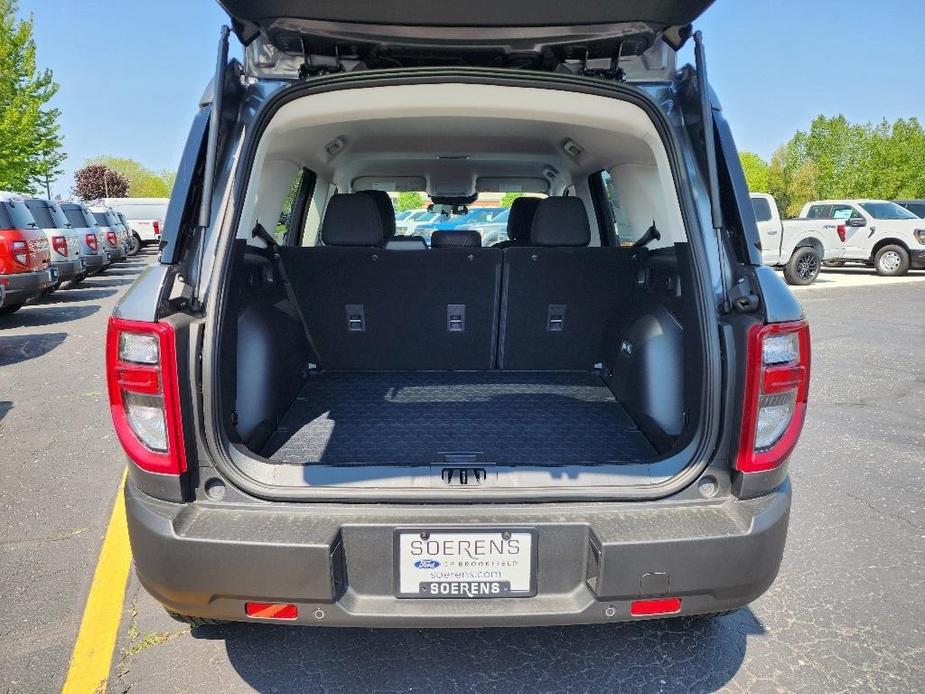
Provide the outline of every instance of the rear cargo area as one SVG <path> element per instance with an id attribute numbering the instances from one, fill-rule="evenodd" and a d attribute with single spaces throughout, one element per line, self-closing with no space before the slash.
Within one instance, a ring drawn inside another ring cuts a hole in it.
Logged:
<path id="1" fill-rule="evenodd" d="M 551 104 L 547 90 L 521 88 L 514 104 L 509 89 L 488 85 L 418 85 L 320 94 L 284 104 L 262 135 L 227 267 L 229 273 L 215 358 L 218 397 L 213 400 L 229 461 L 264 494 L 298 499 L 367 491 L 370 498 L 454 498 L 457 470 L 477 470 L 479 487 L 501 499 L 511 490 L 541 498 L 564 494 L 612 495 L 664 484 L 692 464 L 703 410 L 704 328 L 695 292 L 695 269 L 666 151 L 650 117 L 639 107 L 617 99 L 574 93 Z M 425 222 L 411 224 L 401 213 L 403 191 L 415 192 Z M 576 141 L 586 154 L 562 146 Z"/>
<path id="2" fill-rule="evenodd" d="M 453 455 L 472 455 L 481 462 L 503 462 L 510 465 L 638 462 L 655 459 L 656 452 L 597 372 L 398 372 L 322 372 L 309 378 L 260 454 L 279 462 L 311 464 L 392 463 L 398 461 L 408 465 L 429 465 Z"/>

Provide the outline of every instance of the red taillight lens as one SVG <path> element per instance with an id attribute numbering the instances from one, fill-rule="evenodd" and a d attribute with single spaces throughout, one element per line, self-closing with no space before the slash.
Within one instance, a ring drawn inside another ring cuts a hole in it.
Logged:
<path id="1" fill-rule="evenodd" d="M 96 251 L 98 250 L 98 239 L 95 233 L 87 233 L 85 236 L 86 243 L 91 250 Z"/>
<path id="2" fill-rule="evenodd" d="M 841 242 L 845 242 L 847 236 L 846 225 L 842 224 L 837 225 L 836 230 Z"/>
<path id="3" fill-rule="evenodd" d="M 631 616 L 649 616 L 675 614 L 681 611 L 681 598 L 657 598 L 655 599 L 643 599 L 633 601 L 630 606 L 630 612 Z"/>
<path id="4" fill-rule="evenodd" d="M 113 317 L 109 321 L 107 334 L 106 361 L 110 407 L 117 435 L 129 458 L 142 469 L 151 472 L 176 475 L 186 471 L 186 456 L 181 419 L 174 330 L 170 324 L 129 321 Z"/>
<path id="5" fill-rule="evenodd" d="M 153 228 L 155 235 L 160 235 L 160 223 L 156 220 L 154 221 L 153 222 Z"/>
<path id="6" fill-rule="evenodd" d="M 112 231 L 108 231 L 110 232 L 106 232 L 106 237 L 109 244 L 114 246 L 117 245 L 117 241 L 118 241 L 116 233 Z"/>
<path id="7" fill-rule="evenodd" d="M 805 417 L 810 371 L 810 338 L 808 324 L 804 321 L 753 326 L 748 335 L 745 394 L 743 404 L 742 426 L 736 468 L 745 473 L 766 471 L 782 465 L 794 448 L 799 438 Z"/>
<path id="8" fill-rule="evenodd" d="M 28 265 L 28 244 L 24 241 L 12 241 L 10 245 L 13 257 L 16 262 L 22 265 Z"/>
<path id="9" fill-rule="evenodd" d="M 298 616 L 298 610 L 297 605 L 284 603 L 245 602 L 245 611 L 248 616 L 254 618 L 285 620 L 295 620 Z"/>
<path id="10" fill-rule="evenodd" d="M 66 257 L 68 255 L 67 242 L 66 238 L 63 236 L 52 236 L 52 247 L 54 251 L 61 255 Z"/>

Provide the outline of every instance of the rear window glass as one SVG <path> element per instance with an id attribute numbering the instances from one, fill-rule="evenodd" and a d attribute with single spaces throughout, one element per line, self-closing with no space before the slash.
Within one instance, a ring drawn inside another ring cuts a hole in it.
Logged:
<path id="1" fill-rule="evenodd" d="M 20 229 L 35 228 L 35 223 L 28 209 L 22 202 L 15 202 L 8 201 L 0 203 L 0 229 L 8 229 L 15 228 Z"/>
<path id="2" fill-rule="evenodd" d="M 52 214 L 52 210 L 48 207 L 46 203 L 39 201 L 26 201 L 26 205 L 29 209 L 35 221 L 40 228 L 58 228 Z"/>
<path id="3" fill-rule="evenodd" d="M 814 205 L 810 207 L 806 218 L 815 219 L 828 218 L 830 206 L 826 205 Z"/>
<path id="4" fill-rule="evenodd" d="M 109 219 L 105 212 L 93 212 L 92 214 L 97 223 L 102 226 L 113 226 Z"/>
<path id="5" fill-rule="evenodd" d="M 751 200 L 757 222 L 761 222 L 770 221 L 772 218 L 772 214 L 769 202 L 764 198 L 752 198 Z"/>
<path id="6" fill-rule="evenodd" d="M 925 217 L 925 203 L 920 204 L 916 203 L 907 203 L 905 206 L 908 210 L 919 217 Z"/>
<path id="7" fill-rule="evenodd" d="M 73 228 L 85 228 L 93 225 L 86 219 L 82 209 L 75 207 L 63 207 L 63 212 Z"/>

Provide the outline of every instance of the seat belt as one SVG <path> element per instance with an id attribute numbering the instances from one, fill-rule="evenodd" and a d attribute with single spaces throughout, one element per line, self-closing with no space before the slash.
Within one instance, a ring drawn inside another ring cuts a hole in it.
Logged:
<path id="1" fill-rule="evenodd" d="M 279 252 L 279 242 L 258 222 L 252 232 L 252 236 L 260 239 L 266 243 L 276 265 L 278 274 L 287 296 L 295 311 L 302 328 L 308 345 L 315 358 L 320 362 L 321 356 L 311 335 L 308 325 L 295 294 Z"/>

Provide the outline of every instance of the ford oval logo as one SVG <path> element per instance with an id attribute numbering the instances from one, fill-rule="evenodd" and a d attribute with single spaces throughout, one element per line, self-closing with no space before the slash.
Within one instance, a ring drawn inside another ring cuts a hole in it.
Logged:
<path id="1" fill-rule="evenodd" d="M 440 562 L 436 560 L 432 559 L 424 559 L 415 561 L 414 566 L 419 569 L 435 569 L 440 566 Z"/>

